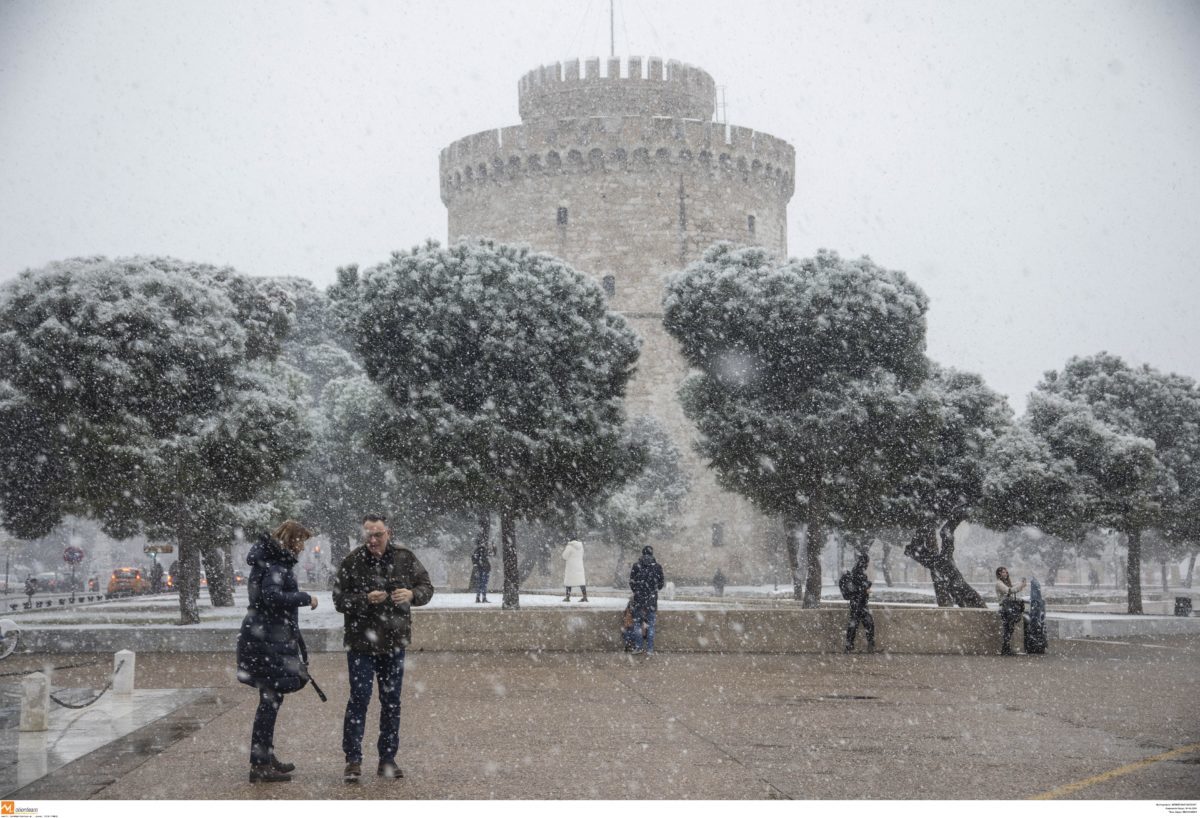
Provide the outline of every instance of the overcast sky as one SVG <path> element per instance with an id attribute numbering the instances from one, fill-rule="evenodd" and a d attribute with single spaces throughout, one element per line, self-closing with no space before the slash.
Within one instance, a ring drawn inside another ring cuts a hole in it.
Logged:
<path id="1" fill-rule="evenodd" d="M 805 257 L 823 246 L 908 272 L 930 296 L 929 353 L 944 363 L 980 373 L 1020 409 L 1043 371 L 1100 350 L 1200 378 L 1200 2 L 1117 2 L 854 2 L 617 0 L 616 53 L 679 59 L 705 68 L 726 91 L 728 120 L 782 137 L 796 146 L 797 184 L 789 209 L 789 252 Z M 446 219 L 438 188 L 438 152 L 461 135 L 518 122 L 516 80 L 537 64 L 609 53 L 607 1 L 541 0 L 534 2 L 142 2 L 0 0 L 0 280 L 56 259 L 80 255 L 164 254 L 236 267 L 251 274 L 295 274 L 328 285 L 338 264 L 373 264 L 430 236 L 445 241 Z"/>

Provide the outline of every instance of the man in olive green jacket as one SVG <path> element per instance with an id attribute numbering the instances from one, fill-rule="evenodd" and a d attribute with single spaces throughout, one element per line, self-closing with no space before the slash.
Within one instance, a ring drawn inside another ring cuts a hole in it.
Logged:
<path id="1" fill-rule="evenodd" d="M 386 778 L 400 778 L 404 775 L 394 760 L 399 747 L 399 726 L 405 651 L 411 636 L 410 606 L 426 605 L 433 596 L 433 588 L 426 570 L 411 551 L 393 542 L 385 518 L 377 513 L 364 517 L 363 529 L 365 544 L 348 553 L 339 568 L 334 593 L 335 609 L 344 614 L 344 643 L 347 648 L 350 694 L 344 717 L 342 746 L 346 761 L 344 781 L 355 782 L 361 777 L 362 745 L 367 711 L 376 676 L 380 687 L 380 725 L 378 774 Z"/>

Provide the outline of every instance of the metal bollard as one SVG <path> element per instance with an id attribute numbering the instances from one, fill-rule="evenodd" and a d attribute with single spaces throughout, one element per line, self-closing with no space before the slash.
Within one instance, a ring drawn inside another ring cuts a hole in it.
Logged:
<path id="1" fill-rule="evenodd" d="M 120 650 L 114 656 L 114 678 L 112 690 L 114 694 L 123 695 L 133 695 L 134 689 L 136 654 L 131 650 Z"/>
<path id="2" fill-rule="evenodd" d="M 40 672 L 34 672 L 22 678 L 22 705 L 19 724 L 19 731 L 24 732 L 46 731 L 48 727 L 48 718 L 50 702 L 50 679 L 48 675 Z"/>

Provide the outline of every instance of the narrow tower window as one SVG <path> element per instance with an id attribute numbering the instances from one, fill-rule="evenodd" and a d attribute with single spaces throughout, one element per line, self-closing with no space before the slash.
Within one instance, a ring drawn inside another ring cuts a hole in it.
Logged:
<path id="1" fill-rule="evenodd" d="M 568 209 L 565 207 L 559 207 L 557 210 L 557 225 L 562 226 L 566 226 L 568 223 Z"/>
<path id="2" fill-rule="evenodd" d="M 748 215 L 748 219 L 747 223 L 748 227 L 748 231 L 751 236 L 755 235 L 756 219 L 755 215 Z"/>
<path id="3" fill-rule="evenodd" d="M 611 275 L 612 274 L 603 276 L 602 281 L 602 287 L 606 296 L 610 298 L 615 295 L 615 276 Z"/>

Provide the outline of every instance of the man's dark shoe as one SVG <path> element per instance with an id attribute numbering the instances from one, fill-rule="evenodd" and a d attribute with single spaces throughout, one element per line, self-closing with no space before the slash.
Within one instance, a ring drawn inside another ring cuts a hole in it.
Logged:
<path id="1" fill-rule="evenodd" d="M 344 771 L 343 780 L 348 783 L 357 783 L 361 777 L 362 771 L 360 762 L 347 762 Z"/>
<path id="2" fill-rule="evenodd" d="M 291 775 L 276 769 L 270 763 L 258 765 L 251 765 L 249 780 L 252 783 L 286 782 L 291 780 Z"/>
<path id="3" fill-rule="evenodd" d="M 381 761 L 378 767 L 377 774 L 382 777 L 389 779 L 400 779 L 404 777 L 403 772 L 394 761 Z"/>
<path id="4" fill-rule="evenodd" d="M 271 756 L 270 765 L 277 771 L 283 773 L 292 773 L 295 769 L 295 764 L 278 760 L 274 755 Z"/>

